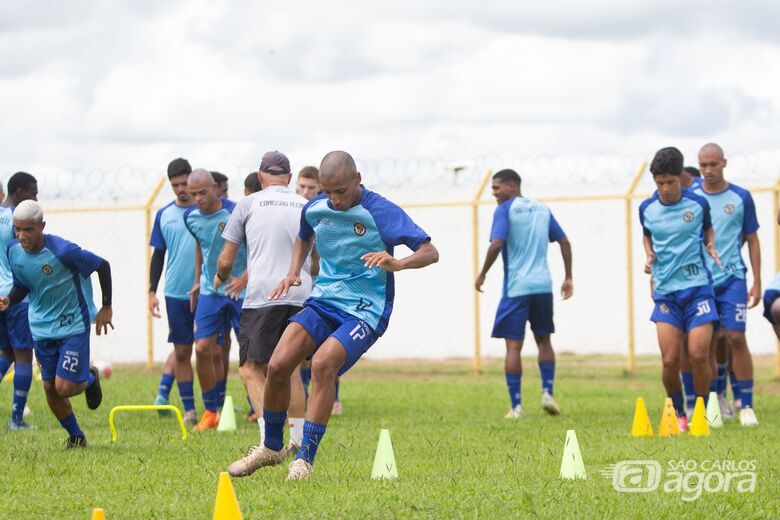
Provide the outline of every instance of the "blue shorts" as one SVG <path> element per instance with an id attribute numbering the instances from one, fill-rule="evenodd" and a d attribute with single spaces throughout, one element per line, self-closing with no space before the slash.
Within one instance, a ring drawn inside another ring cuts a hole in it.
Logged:
<path id="1" fill-rule="evenodd" d="M 165 300 L 167 316 L 169 327 L 168 343 L 192 345 L 194 338 L 193 331 L 194 329 L 194 320 L 195 314 L 190 311 L 190 304 L 189 299 L 178 299 L 165 296 Z"/>
<path id="2" fill-rule="evenodd" d="M 770 289 L 770 290 L 765 291 L 763 297 L 764 311 L 763 315 L 771 324 L 776 325 L 775 321 L 773 320 L 771 312 L 771 308 L 773 304 L 776 299 L 780 298 L 780 291 Z"/>
<path id="3" fill-rule="evenodd" d="M 543 293 L 541 294 L 533 294 L 516 297 L 502 297 L 497 310 L 492 333 L 492 337 L 516 340 L 525 340 L 526 323 L 530 321 L 532 332 L 537 336 L 548 336 L 555 332 L 553 317 L 553 298 L 552 293 Z"/>
<path id="4" fill-rule="evenodd" d="M 657 323 L 661 322 L 670 324 L 686 333 L 695 328 L 704 324 L 718 321 L 718 317 L 716 305 L 713 295 L 712 286 L 707 285 L 681 290 L 666 294 L 654 294 L 653 298 L 656 304 L 650 320 Z"/>
<path id="5" fill-rule="evenodd" d="M 42 381 L 51 381 L 56 377 L 76 383 L 81 383 L 87 381 L 88 377 L 90 357 L 90 330 L 83 333 L 70 336 L 60 339 L 35 341 L 35 355 L 41 370 Z"/>
<path id="6" fill-rule="evenodd" d="M 243 300 L 234 300 L 226 296 L 214 295 L 199 295 L 194 318 L 195 322 L 194 333 L 194 339 L 196 340 L 214 336 L 218 336 L 231 326 L 235 331 L 238 336 L 240 321 L 240 316 Z"/>
<path id="7" fill-rule="evenodd" d="M 374 343 L 379 337 L 367 323 L 345 312 L 317 300 L 309 299 L 304 304 L 303 310 L 291 317 L 289 322 L 295 322 L 301 325 L 313 339 L 318 349 L 329 337 L 335 338 L 345 349 L 347 358 L 337 374 L 340 376 L 347 372 Z"/>
<path id="8" fill-rule="evenodd" d="M 33 349 L 34 345 L 30 330 L 28 318 L 28 302 L 21 302 L 12 306 L 5 311 L 0 312 L 0 348 L 11 348 L 19 350 L 28 350 Z"/>
<path id="9" fill-rule="evenodd" d="M 715 300 L 719 317 L 719 327 L 726 330 L 739 331 L 746 331 L 747 302 L 748 296 L 747 291 L 746 280 L 732 276 L 722 284 L 714 288 Z"/>

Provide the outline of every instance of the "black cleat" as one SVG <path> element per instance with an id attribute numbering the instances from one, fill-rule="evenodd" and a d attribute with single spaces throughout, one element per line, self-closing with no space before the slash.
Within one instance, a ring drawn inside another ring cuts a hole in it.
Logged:
<path id="1" fill-rule="evenodd" d="M 70 436 L 67 441 L 66 445 L 66 449 L 83 448 L 87 447 L 87 440 L 85 436 L 81 435 L 82 436 Z"/>
<path id="2" fill-rule="evenodd" d="M 85 390 L 86 401 L 89 408 L 93 410 L 98 408 L 102 401 L 102 392 L 100 384 L 99 372 L 95 366 L 91 366 L 89 371 L 95 378 L 94 383 Z"/>

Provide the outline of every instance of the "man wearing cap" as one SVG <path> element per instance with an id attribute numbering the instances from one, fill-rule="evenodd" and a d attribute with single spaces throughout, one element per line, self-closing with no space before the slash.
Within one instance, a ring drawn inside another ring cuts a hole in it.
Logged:
<path id="1" fill-rule="evenodd" d="M 178 389 L 185 411 L 185 423 L 194 426 L 197 422 L 193 386 L 193 372 L 191 364 L 194 321 L 194 314 L 190 308 L 188 293 L 192 286 L 192 274 L 194 270 L 194 258 L 195 240 L 184 224 L 184 214 L 194 203 L 186 185 L 192 169 L 188 161 L 178 157 L 169 163 L 167 172 L 171 187 L 176 198 L 157 212 L 152 231 L 150 244 L 154 249 L 150 263 L 149 310 L 157 319 L 161 317 L 159 300 L 156 294 L 161 275 L 165 264 L 165 302 L 169 330 L 168 341 L 175 346 L 168 358 L 159 386 L 155 404 L 169 404 L 169 396 L 174 380 L 178 380 Z M 166 252 L 168 257 L 165 263 Z"/>
<path id="2" fill-rule="evenodd" d="M 241 244 L 246 244 L 248 284 L 241 314 L 239 345 L 239 371 L 255 410 L 262 410 L 267 364 L 290 318 L 301 310 L 304 301 L 310 295 L 312 283 L 308 257 L 305 262 L 301 285 L 292 289 L 285 297 L 270 301 L 268 296 L 280 279 L 286 275 L 298 231 L 301 211 L 307 200 L 289 189 L 291 177 L 289 160 L 282 152 L 272 151 L 263 155 L 258 176 L 263 189 L 239 202 L 234 210 L 222 235 L 226 241 L 218 262 L 218 271 L 213 281 L 215 287 L 219 287 L 232 269 Z M 297 368 L 291 379 L 292 397 L 289 409 L 290 451 L 298 451 L 302 440 L 305 403 L 302 383 Z M 258 421 L 261 434 L 260 444 L 251 450 L 258 449 L 262 445 L 264 424 L 261 417 Z"/>

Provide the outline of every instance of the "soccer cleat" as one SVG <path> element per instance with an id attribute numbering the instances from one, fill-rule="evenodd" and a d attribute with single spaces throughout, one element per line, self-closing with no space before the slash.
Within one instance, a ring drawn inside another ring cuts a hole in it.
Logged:
<path id="1" fill-rule="evenodd" d="M 85 393 L 86 401 L 89 408 L 93 410 L 97 409 L 100 405 L 102 401 L 102 392 L 100 384 L 100 378 L 98 369 L 92 365 L 88 370 L 94 376 L 95 380 L 93 384 L 85 389 Z"/>
<path id="2" fill-rule="evenodd" d="M 216 413 L 208 410 L 206 410 L 202 415 L 198 423 L 193 430 L 193 432 L 200 432 L 208 430 L 217 428 L 219 421 Z"/>
<path id="3" fill-rule="evenodd" d="M 679 430 L 682 434 L 688 430 L 688 419 L 686 415 L 682 415 L 678 417 L 678 424 Z"/>
<path id="4" fill-rule="evenodd" d="M 751 408 L 744 408 L 740 410 L 739 418 L 740 416 L 740 422 L 742 426 L 747 427 L 757 426 L 759 423 L 756 417 L 754 410 Z"/>
<path id="5" fill-rule="evenodd" d="M 735 414 L 725 395 L 721 394 L 718 394 L 718 402 L 722 418 L 725 420 L 729 420 L 734 418 Z"/>
<path id="6" fill-rule="evenodd" d="M 82 436 L 70 436 L 66 443 L 66 449 L 83 448 L 87 447 L 87 440 L 85 436 L 81 435 Z"/>
<path id="7" fill-rule="evenodd" d="M 286 481 L 308 480 L 314 471 L 314 466 L 301 458 L 299 458 L 290 463 Z"/>
<path id="8" fill-rule="evenodd" d="M 27 423 L 23 420 L 18 422 L 13 420 L 11 420 L 8 427 L 8 431 L 16 431 L 32 429 L 32 426 Z"/>
<path id="9" fill-rule="evenodd" d="M 288 457 L 292 455 L 293 456 L 297 455 L 301 448 L 301 446 L 291 441 L 288 445 L 286 449 Z"/>
<path id="10" fill-rule="evenodd" d="M 522 419 L 524 417 L 524 413 L 522 407 L 519 403 L 518 405 L 510 409 L 504 417 L 505 419 L 516 420 Z"/>
<path id="11" fill-rule="evenodd" d="M 742 407 L 741 404 L 741 399 L 734 399 L 732 405 L 734 412 L 740 411 Z"/>
<path id="12" fill-rule="evenodd" d="M 343 407 L 341 402 L 339 401 L 334 401 L 334 403 L 332 409 L 332 415 L 341 415 L 343 412 Z"/>
<path id="13" fill-rule="evenodd" d="M 560 409 L 553 397 L 548 391 L 544 391 L 542 395 L 542 407 L 544 411 L 551 415 L 560 415 Z"/>
<path id="14" fill-rule="evenodd" d="M 197 416 L 195 410 L 190 410 L 185 412 L 183 418 L 185 425 L 189 426 L 193 426 L 197 425 L 198 421 Z"/>
<path id="15" fill-rule="evenodd" d="M 234 477 L 238 477 L 249 476 L 261 467 L 276 465 L 281 464 L 286 457 L 288 451 L 283 447 L 280 451 L 275 451 L 263 445 L 257 445 L 251 447 L 245 456 L 231 464 L 228 469 L 229 474 Z"/>
<path id="16" fill-rule="evenodd" d="M 169 400 L 162 396 L 158 395 L 155 400 L 153 404 L 156 405 L 170 405 Z M 160 417 L 167 417 L 171 416 L 170 410 L 158 410 L 157 412 Z"/>

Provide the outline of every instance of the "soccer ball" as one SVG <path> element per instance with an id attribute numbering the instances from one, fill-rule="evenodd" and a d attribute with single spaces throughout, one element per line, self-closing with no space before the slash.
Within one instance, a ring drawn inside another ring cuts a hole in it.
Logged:
<path id="1" fill-rule="evenodd" d="M 93 364 L 98 370 L 102 378 L 109 379 L 112 374 L 112 367 L 110 362 L 102 361 L 94 361 Z"/>

